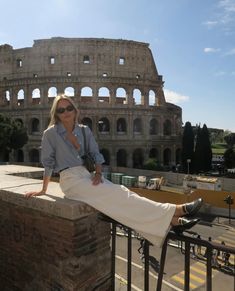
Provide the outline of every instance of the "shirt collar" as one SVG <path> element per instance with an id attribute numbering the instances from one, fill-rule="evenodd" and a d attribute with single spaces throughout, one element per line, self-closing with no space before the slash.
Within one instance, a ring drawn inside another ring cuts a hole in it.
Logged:
<path id="1" fill-rule="evenodd" d="M 64 126 L 60 121 L 58 124 L 57 122 L 56 126 L 55 124 L 57 132 L 60 134 L 64 134 L 66 131 L 65 127 Z M 74 133 L 78 133 L 80 131 L 80 127 L 78 123 L 76 123 L 73 131 Z"/>

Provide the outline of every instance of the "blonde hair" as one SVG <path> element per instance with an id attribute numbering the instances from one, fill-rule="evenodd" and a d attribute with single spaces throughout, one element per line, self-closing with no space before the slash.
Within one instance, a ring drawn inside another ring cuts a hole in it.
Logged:
<path id="1" fill-rule="evenodd" d="M 50 112 L 50 122 L 48 126 L 49 127 L 50 127 L 58 123 L 60 120 L 56 112 L 57 106 L 59 101 L 62 100 L 67 100 L 74 108 L 76 112 L 76 114 L 74 122 L 77 123 L 78 121 L 79 114 L 79 110 L 77 109 L 76 105 L 72 99 L 64 94 L 57 95 L 54 99 Z"/>

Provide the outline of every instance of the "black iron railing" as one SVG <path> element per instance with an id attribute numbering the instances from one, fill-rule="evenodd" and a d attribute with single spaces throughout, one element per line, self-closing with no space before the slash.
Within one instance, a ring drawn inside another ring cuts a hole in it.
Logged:
<path id="1" fill-rule="evenodd" d="M 182 256 L 184 256 L 184 291 L 190 291 L 190 251 L 191 247 L 196 245 L 205 248 L 206 252 L 206 291 L 212 291 L 212 255 L 215 250 L 218 251 L 235 255 L 235 248 L 212 242 L 190 236 L 187 236 L 187 234 L 176 234 L 173 232 L 169 232 L 167 236 L 163 245 L 161 255 L 160 262 L 160 266 L 157 283 L 156 290 L 161 291 L 162 289 L 163 276 L 164 272 L 168 242 L 171 241 L 177 241 L 184 245 L 184 252 L 182 252 Z M 127 242 L 127 291 L 131 291 L 132 277 L 132 236 L 133 230 L 113 220 L 106 216 L 101 215 L 100 218 L 101 219 L 112 224 L 111 232 L 112 240 L 112 262 L 111 266 L 112 284 L 112 291 L 115 291 L 115 277 L 116 247 L 116 243 L 117 227 L 124 230 L 128 239 Z M 141 247 L 143 252 L 144 260 L 144 291 L 149 291 L 149 249 L 150 243 L 146 240 L 142 238 L 141 242 Z M 234 287 L 235 285 L 235 276 L 234 278 Z"/>

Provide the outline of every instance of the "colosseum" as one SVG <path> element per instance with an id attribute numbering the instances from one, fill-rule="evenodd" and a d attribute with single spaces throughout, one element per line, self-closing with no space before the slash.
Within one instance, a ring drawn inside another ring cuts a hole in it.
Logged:
<path id="1" fill-rule="evenodd" d="M 180 162 L 182 127 L 182 112 L 181 108 L 165 100 L 163 89 L 164 82 L 156 67 L 152 53 L 147 43 L 118 39 L 88 38 L 70 38 L 54 37 L 50 39 L 35 40 L 32 47 L 15 49 L 9 44 L 0 45 L 0 113 L 8 115 L 24 124 L 28 130 L 29 141 L 23 148 L 10 154 L 9 160 L 14 162 L 35 163 L 40 162 L 40 146 L 42 131 L 47 127 L 49 120 L 49 112 L 53 99 L 57 94 L 62 93 L 72 97 L 80 110 L 80 120 L 91 128 L 98 142 L 107 165 L 134 168 L 142 168 L 149 158 L 154 158 L 163 166 L 172 166 Z"/>

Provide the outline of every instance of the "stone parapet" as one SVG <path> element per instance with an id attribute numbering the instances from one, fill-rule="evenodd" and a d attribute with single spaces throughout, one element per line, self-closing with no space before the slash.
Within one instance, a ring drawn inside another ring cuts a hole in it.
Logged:
<path id="1" fill-rule="evenodd" d="M 0 282 L 1 290 L 43 291 L 50 290 L 70 291 L 110 290 L 111 278 L 110 272 L 111 268 L 110 243 L 110 225 L 98 219 L 96 210 L 83 203 L 65 199 L 57 183 L 51 181 L 46 195 L 34 198 L 26 199 L 23 194 L 28 191 L 40 189 L 42 181 L 31 177 L 42 176 L 42 169 L 10 165 L 0 165 L 0 172 L 0 259 Z M 31 178 L 26 178 L 26 173 L 30 173 Z"/>

